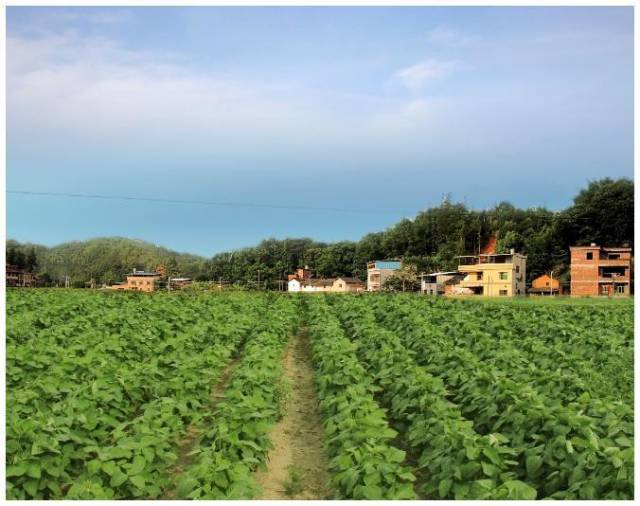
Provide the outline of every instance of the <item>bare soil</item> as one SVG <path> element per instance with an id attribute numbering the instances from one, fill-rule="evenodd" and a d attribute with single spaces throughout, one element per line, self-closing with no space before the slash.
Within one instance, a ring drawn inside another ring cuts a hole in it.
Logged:
<path id="1" fill-rule="evenodd" d="M 269 453 L 266 471 L 257 470 L 256 479 L 263 491 L 260 499 L 276 500 L 297 499 L 331 499 L 328 469 L 328 460 L 323 448 L 324 432 L 317 406 L 317 399 L 315 391 L 315 377 L 312 365 L 309 339 L 307 328 L 302 328 L 291 340 L 285 352 L 283 361 L 284 369 L 284 376 L 289 387 L 283 418 L 274 425 L 268 435 L 276 447 Z"/>

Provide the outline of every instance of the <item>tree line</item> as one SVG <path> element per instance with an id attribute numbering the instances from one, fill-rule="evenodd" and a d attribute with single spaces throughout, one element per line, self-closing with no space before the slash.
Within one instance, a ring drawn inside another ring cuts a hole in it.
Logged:
<path id="1" fill-rule="evenodd" d="M 634 183 L 628 179 L 607 179 L 590 182 L 587 187 L 580 191 L 569 208 L 558 212 L 539 207 L 522 210 L 505 201 L 488 210 L 473 210 L 462 204 L 445 199 L 440 205 L 420 211 L 414 219 L 405 219 L 384 231 L 367 234 L 358 241 L 324 243 L 308 238 L 266 239 L 254 247 L 221 253 L 209 258 L 174 252 L 143 241 L 120 238 L 105 238 L 65 244 L 51 248 L 7 241 L 7 262 L 23 255 L 25 268 L 38 273 L 44 283 L 55 284 L 69 274 L 74 286 L 84 286 L 93 278 L 98 283 L 111 283 L 120 279 L 134 267 L 150 270 L 159 264 L 167 266 L 168 272 L 191 277 L 196 280 L 210 280 L 251 288 L 278 289 L 288 273 L 301 266 L 309 265 L 317 277 L 353 276 L 366 280 L 366 262 L 375 259 L 397 258 L 420 272 L 456 269 L 456 256 L 476 253 L 494 236 L 497 240 L 497 252 L 507 252 L 511 247 L 527 256 L 527 281 L 553 269 L 558 278 L 566 280 L 568 276 L 569 246 L 593 243 L 604 245 L 633 245 Z"/>

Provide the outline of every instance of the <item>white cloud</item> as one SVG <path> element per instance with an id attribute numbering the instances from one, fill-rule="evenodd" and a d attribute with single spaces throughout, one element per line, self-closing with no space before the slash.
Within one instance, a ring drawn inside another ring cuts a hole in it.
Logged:
<path id="1" fill-rule="evenodd" d="M 196 67 L 182 56 L 128 50 L 108 39 L 85 37 L 69 32 L 61 35 L 37 38 L 9 37 L 7 44 L 7 118 L 9 141 L 36 151 L 44 144 L 58 142 L 63 146 L 101 146 L 103 150 L 114 149 L 119 151 L 153 150 L 159 153 L 204 154 L 208 157 L 226 153 L 234 157 L 291 157 L 296 152 L 312 156 L 327 156 L 328 145 L 338 153 L 370 153 L 374 145 L 381 151 L 395 152 L 395 142 L 424 144 L 424 136 L 445 117 L 442 104 L 386 94 L 382 82 L 380 92 L 358 93 L 315 87 L 303 82 L 294 84 L 261 74 L 240 78 Z M 447 74 L 456 64 L 430 60 L 401 71 L 398 76 L 407 87 L 418 87 L 427 81 Z"/>
<path id="2" fill-rule="evenodd" d="M 400 80 L 406 88 L 413 91 L 417 91 L 422 88 L 428 83 L 434 80 L 442 78 L 450 74 L 460 66 L 460 62 L 452 60 L 450 61 L 445 61 L 433 59 L 428 59 L 405 68 L 395 73 L 395 77 Z"/>

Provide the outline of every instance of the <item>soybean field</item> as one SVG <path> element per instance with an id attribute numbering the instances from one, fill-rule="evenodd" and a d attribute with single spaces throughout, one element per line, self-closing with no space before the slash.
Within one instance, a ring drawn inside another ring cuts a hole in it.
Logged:
<path id="1" fill-rule="evenodd" d="M 57 289 L 7 290 L 6 369 L 6 494 L 8 499 L 629 499 L 634 498 L 633 411 L 633 300 L 484 300 L 429 298 L 402 294 L 326 295 L 283 294 L 274 292 L 162 293 L 151 294 Z"/>

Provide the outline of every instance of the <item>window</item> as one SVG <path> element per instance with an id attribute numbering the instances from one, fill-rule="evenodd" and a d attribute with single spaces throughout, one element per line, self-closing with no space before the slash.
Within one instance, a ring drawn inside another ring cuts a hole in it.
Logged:
<path id="1" fill-rule="evenodd" d="M 616 260 L 620 259 L 620 255 L 618 254 L 609 254 L 607 259 Z"/>
<path id="2" fill-rule="evenodd" d="M 586 255 L 586 260 L 592 260 L 593 258 L 593 252 L 587 252 Z"/>
<path id="3" fill-rule="evenodd" d="M 499 295 L 502 296 L 506 296 L 508 295 L 508 291 L 506 290 L 499 290 Z"/>
<path id="4" fill-rule="evenodd" d="M 499 275 L 499 279 L 502 280 L 508 280 L 508 273 L 506 272 L 500 272 Z"/>
<path id="5" fill-rule="evenodd" d="M 479 281 L 483 279 L 483 274 L 482 272 L 478 272 L 477 275 L 477 280 Z"/>
<path id="6" fill-rule="evenodd" d="M 519 265 L 516 265 L 516 273 L 519 273 L 520 272 Z"/>
<path id="7" fill-rule="evenodd" d="M 610 285 L 602 285 L 600 289 L 600 294 L 603 295 L 609 295 L 609 293 Z"/>
<path id="8" fill-rule="evenodd" d="M 547 286 L 549 286 L 549 282 L 547 281 L 545 284 L 545 286 L 549 287 Z"/>
<path id="9" fill-rule="evenodd" d="M 616 294 L 624 294 L 625 292 L 625 286 L 623 285 L 616 285 L 615 290 Z"/>

